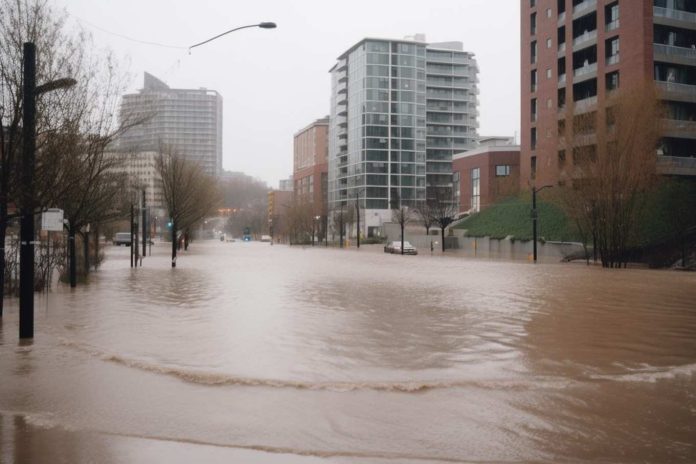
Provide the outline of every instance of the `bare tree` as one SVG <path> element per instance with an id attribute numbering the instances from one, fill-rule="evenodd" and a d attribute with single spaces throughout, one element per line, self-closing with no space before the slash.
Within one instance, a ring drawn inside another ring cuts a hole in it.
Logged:
<path id="1" fill-rule="evenodd" d="M 563 191 L 561 195 L 565 209 L 584 235 L 593 239 L 594 245 L 604 267 L 625 267 L 628 260 L 628 249 L 635 241 L 647 198 L 657 184 L 656 163 L 656 151 L 662 132 L 660 123 L 665 112 L 652 85 L 645 85 L 618 91 L 609 99 L 606 114 L 589 113 L 575 114 L 571 104 L 565 119 L 562 150 L 572 156 L 571 163 L 562 172 Z"/>
<path id="2" fill-rule="evenodd" d="M 455 217 L 458 212 L 458 207 L 454 197 L 453 188 L 444 186 L 433 186 L 429 191 L 431 196 L 428 200 L 429 208 L 433 223 L 439 227 L 441 232 L 441 247 L 443 254 L 445 251 L 445 229 L 453 222 Z"/>
<path id="3" fill-rule="evenodd" d="M 409 207 L 402 202 L 396 188 L 392 192 L 392 221 L 399 224 L 401 234 L 401 254 L 404 255 L 405 229 L 406 225 L 411 221 L 413 214 Z"/>
<path id="4" fill-rule="evenodd" d="M 435 220 L 432 214 L 431 207 L 430 203 L 426 201 L 419 201 L 415 210 L 415 214 L 419 221 L 422 223 L 426 230 L 426 235 L 429 235 L 429 231 L 435 224 Z"/>
<path id="5" fill-rule="evenodd" d="M 220 202 L 220 194 L 215 180 L 203 172 L 199 165 L 188 160 L 178 153 L 171 147 L 162 147 L 156 162 L 157 167 L 162 183 L 164 201 L 169 213 L 172 224 L 172 253 L 171 264 L 172 268 L 176 267 L 178 232 L 186 234 L 201 220 L 213 213 Z"/>
<path id="6" fill-rule="evenodd" d="M 0 119 L 0 241 L 4 243 L 9 218 L 9 206 L 17 203 L 22 194 L 17 172 L 18 156 L 21 149 L 22 89 L 22 64 L 23 42 L 34 42 L 37 49 L 37 82 L 43 83 L 66 77 L 74 78 L 78 84 L 71 89 L 43 94 L 36 101 L 36 192 L 29 193 L 41 207 L 61 207 L 71 222 L 70 243 L 74 245 L 75 235 L 83 225 L 109 219 L 113 216 L 116 191 L 110 187 L 117 181 L 106 176 L 108 161 L 104 159 L 104 149 L 119 132 L 114 116 L 118 99 L 125 88 L 125 75 L 119 73 L 119 67 L 110 53 L 94 50 L 90 36 L 81 31 L 69 32 L 65 26 L 67 14 L 56 10 L 45 0 L 7 0 L 0 3 Z M 4 287 L 4 253 L 0 253 L 0 292 Z M 71 285 L 75 284 L 74 271 L 71 275 Z M 74 267 L 74 249 L 70 263 Z"/>

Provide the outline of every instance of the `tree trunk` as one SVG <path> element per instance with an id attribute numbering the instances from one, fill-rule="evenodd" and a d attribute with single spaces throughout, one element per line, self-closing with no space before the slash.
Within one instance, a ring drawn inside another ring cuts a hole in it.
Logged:
<path id="1" fill-rule="evenodd" d="M 4 303 L 5 277 L 5 246 L 7 222 L 7 212 L 4 204 L 0 206 L 0 319 L 3 315 Z"/>
<path id="2" fill-rule="evenodd" d="M 441 227 L 441 243 L 442 253 L 445 253 L 445 227 Z"/>
<path id="3" fill-rule="evenodd" d="M 99 227 L 95 225 L 95 251 L 94 256 L 95 270 L 97 269 L 99 262 Z"/>
<path id="4" fill-rule="evenodd" d="M 177 240 L 176 227 L 176 223 L 173 218 L 172 221 L 172 250 L 171 263 L 171 267 L 174 268 L 176 267 L 177 249 Z"/>
<path id="5" fill-rule="evenodd" d="M 83 272 L 86 277 L 89 273 L 90 264 L 89 245 L 89 233 L 85 232 L 83 235 L 84 265 L 84 269 Z"/>
<path id="6" fill-rule="evenodd" d="M 69 279 L 71 288 L 76 288 L 76 261 L 75 242 L 75 238 L 76 232 L 75 227 L 71 224 L 69 228 L 68 244 L 69 250 Z"/>
<path id="7" fill-rule="evenodd" d="M 188 250 L 189 242 L 189 236 L 188 232 L 185 232 L 184 235 L 184 251 L 186 251 Z"/>
<path id="8" fill-rule="evenodd" d="M 403 220 L 401 223 L 401 253 L 403 256 L 404 252 L 404 244 L 405 236 L 404 238 L 405 228 L 405 223 Z"/>

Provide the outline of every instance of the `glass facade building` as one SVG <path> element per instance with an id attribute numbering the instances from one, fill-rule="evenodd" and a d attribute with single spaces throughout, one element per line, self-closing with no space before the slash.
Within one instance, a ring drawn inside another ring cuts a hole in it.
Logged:
<path id="1" fill-rule="evenodd" d="M 391 220 L 391 210 L 401 205 L 416 207 L 419 201 L 426 201 L 428 185 L 452 185 L 452 153 L 473 147 L 476 139 L 476 80 L 477 68 L 472 54 L 455 50 L 459 43 L 441 44 L 442 50 L 417 40 L 364 39 L 342 55 L 331 70 L 332 86 L 329 137 L 329 168 L 328 191 L 329 210 L 334 211 L 359 204 L 364 216 L 361 226 L 364 235 L 372 235 L 373 229 Z"/>

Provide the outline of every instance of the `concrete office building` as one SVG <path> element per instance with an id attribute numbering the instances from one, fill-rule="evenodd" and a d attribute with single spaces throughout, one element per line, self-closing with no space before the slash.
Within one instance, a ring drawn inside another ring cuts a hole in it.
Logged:
<path id="1" fill-rule="evenodd" d="M 421 34 L 412 39 L 396 40 L 366 38 L 357 43 L 339 57 L 335 66 L 330 70 L 332 82 L 331 109 L 329 132 L 328 189 L 329 210 L 335 211 L 341 208 L 353 207 L 358 199 L 362 213 L 361 227 L 363 235 L 371 236 L 379 232 L 383 223 L 391 221 L 391 209 L 399 204 L 414 207 L 427 197 L 427 187 L 452 186 L 452 154 L 475 146 L 477 126 L 477 66 L 472 54 L 462 51 L 462 43 L 454 42 L 429 45 Z"/>
<path id="2" fill-rule="evenodd" d="M 327 190 L 328 186 L 328 138 L 329 118 L 326 117 L 315 121 L 295 134 L 294 138 L 293 159 L 294 200 L 302 204 L 311 204 L 314 215 L 326 215 Z"/>
<path id="3" fill-rule="evenodd" d="M 696 0 L 521 0 L 521 86 L 521 187 L 526 190 L 534 182 L 538 185 L 557 184 L 562 172 L 573 159 L 559 148 L 558 128 L 567 102 L 573 102 L 575 114 L 595 112 L 597 124 L 605 124 L 607 98 L 613 90 L 655 80 L 668 111 L 665 136 L 657 153 L 658 172 L 671 175 L 696 175 L 696 100 Z"/>
<path id="4" fill-rule="evenodd" d="M 144 124 L 131 128 L 122 135 L 117 142 L 117 149 L 121 151 L 159 151 L 161 146 L 171 146 L 177 152 L 200 165 L 210 175 L 222 174 L 222 97 L 218 92 L 206 89 L 171 89 L 166 84 L 150 74 L 144 73 L 144 87 L 138 93 L 123 95 L 120 111 L 120 120 L 124 121 L 130 118 L 149 117 Z"/>

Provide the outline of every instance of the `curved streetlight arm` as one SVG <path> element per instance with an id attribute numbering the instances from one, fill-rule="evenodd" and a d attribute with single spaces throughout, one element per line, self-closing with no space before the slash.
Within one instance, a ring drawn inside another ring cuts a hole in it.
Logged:
<path id="1" fill-rule="evenodd" d="M 202 42 L 196 44 L 189 47 L 189 51 L 194 48 L 203 45 L 219 38 L 232 32 L 243 29 L 257 27 L 269 29 L 271 28 L 275 28 L 276 24 L 272 22 L 262 22 L 262 23 L 238 27 L 227 31 L 208 39 Z"/>

